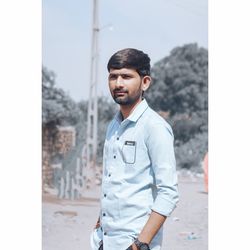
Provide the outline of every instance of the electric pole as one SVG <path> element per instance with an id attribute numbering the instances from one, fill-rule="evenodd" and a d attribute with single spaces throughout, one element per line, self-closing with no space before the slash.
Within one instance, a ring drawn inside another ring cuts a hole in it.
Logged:
<path id="1" fill-rule="evenodd" d="M 93 13 L 92 34 L 91 57 L 90 87 L 89 90 L 88 110 L 87 125 L 87 146 L 86 151 L 87 157 L 86 162 L 87 166 L 87 189 L 91 186 L 95 185 L 96 171 L 97 146 L 97 128 L 98 118 L 97 95 L 98 73 L 99 50 L 98 45 L 99 26 L 98 13 L 99 4 L 97 0 L 93 0 Z"/>

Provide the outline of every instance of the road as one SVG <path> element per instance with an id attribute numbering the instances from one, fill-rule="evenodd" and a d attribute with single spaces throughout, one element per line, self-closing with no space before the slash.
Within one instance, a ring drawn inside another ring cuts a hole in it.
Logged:
<path id="1" fill-rule="evenodd" d="M 96 190 L 87 192 L 82 199 L 75 201 L 63 200 L 59 200 L 51 194 L 47 194 L 43 196 L 42 211 L 43 237 L 42 242 L 43 246 L 42 250 L 89 250 L 89 236 L 98 216 L 99 210 L 99 198 L 100 190 L 98 187 Z M 179 184 L 180 200 L 177 207 L 170 217 L 169 217 L 164 225 L 164 236 L 162 250 L 208 250 L 208 196 L 204 191 L 204 183 L 202 177 L 188 173 L 179 175 Z"/>

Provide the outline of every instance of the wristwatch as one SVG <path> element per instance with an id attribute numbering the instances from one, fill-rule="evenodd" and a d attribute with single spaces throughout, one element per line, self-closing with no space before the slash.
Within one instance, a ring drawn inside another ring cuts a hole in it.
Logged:
<path id="1" fill-rule="evenodd" d="M 150 250 L 149 245 L 146 243 L 140 242 L 137 237 L 134 242 L 134 243 L 138 249 L 139 250 Z"/>

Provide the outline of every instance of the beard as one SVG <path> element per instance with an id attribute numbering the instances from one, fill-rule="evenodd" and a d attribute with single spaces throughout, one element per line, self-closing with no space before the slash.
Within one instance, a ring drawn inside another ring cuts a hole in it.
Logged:
<path id="1" fill-rule="evenodd" d="M 116 103 L 123 106 L 127 106 L 135 104 L 141 97 L 141 92 L 139 92 L 134 96 L 130 96 L 127 91 L 121 92 L 124 93 L 122 96 L 117 95 L 116 92 L 117 91 L 114 91 L 113 98 Z"/>

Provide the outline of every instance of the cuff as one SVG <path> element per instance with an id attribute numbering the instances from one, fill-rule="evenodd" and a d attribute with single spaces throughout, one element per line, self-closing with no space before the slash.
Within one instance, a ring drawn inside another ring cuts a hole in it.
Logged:
<path id="1" fill-rule="evenodd" d="M 173 211 L 176 207 L 176 203 L 174 203 L 165 198 L 161 197 L 158 196 L 155 201 L 151 209 L 160 214 L 168 217 L 169 216 L 170 216 Z"/>

